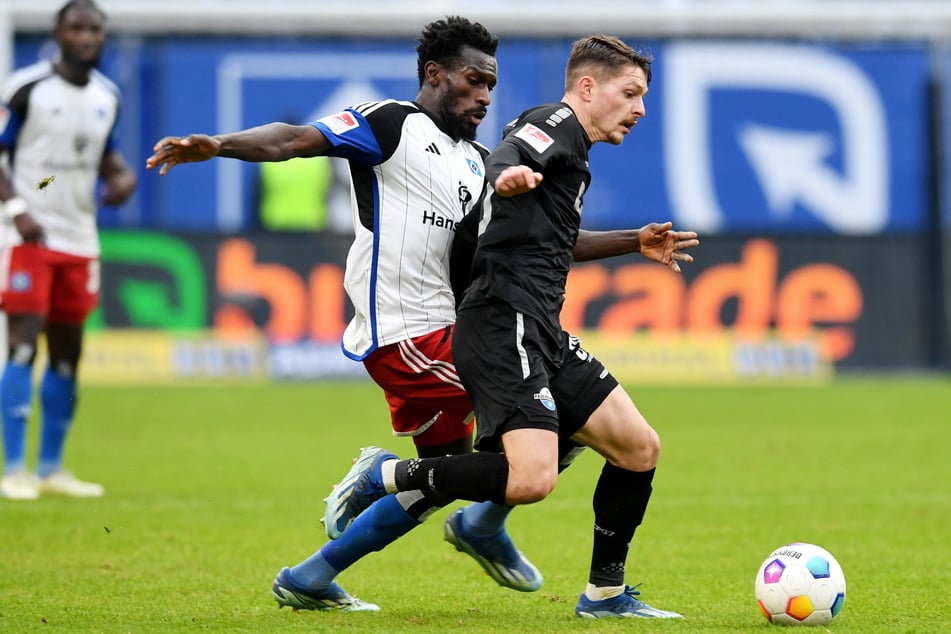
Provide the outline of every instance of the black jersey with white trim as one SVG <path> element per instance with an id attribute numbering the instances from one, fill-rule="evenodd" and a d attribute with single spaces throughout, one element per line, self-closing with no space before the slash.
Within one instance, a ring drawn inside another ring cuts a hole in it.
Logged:
<path id="1" fill-rule="evenodd" d="M 502 141 L 486 160 L 487 194 L 483 204 L 478 243 L 472 266 L 472 280 L 460 309 L 482 303 L 491 298 L 503 299 L 517 310 L 533 317 L 543 325 L 552 341 L 561 341 L 560 311 L 563 303 L 567 276 L 573 262 L 573 248 L 579 232 L 584 193 L 590 183 L 588 156 L 591 143 L 571 108 L 565 102 L 542 105 L 528 110 L 507 126 Z M 543 174 L 542 183 L 529 193 L 506 198 L 495 193 L 490 187 L 505 168 L 517 164 L 526 165 Z"/>
<path id="2" fill-rule="evenodd" d="M 483 189 L 486 148 L 472 141 L 454 140 L 429 113 L 413 102 L 388 100 L 364 103 L 312 122 L 333 145 L 330 155 L 347 159 L 350 167 L 355 238 L 348 255 L 344 283 L 355 313 L 343 336 L 343 352 L 351 358 L 361 360 L 374 349 L 429 333 L 455 322 L 455 304 L 449 269 L 450 252 L 457 224 L 471 208 Z"/>

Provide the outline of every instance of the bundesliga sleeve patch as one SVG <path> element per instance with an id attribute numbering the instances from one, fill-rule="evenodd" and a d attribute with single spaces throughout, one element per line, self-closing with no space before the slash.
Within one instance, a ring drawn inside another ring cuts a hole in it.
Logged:
<path id="1" fill-rule="evenodd" d="M 327 116 L 317 120 L 326 126 L 335 135 L 340 135 L 359 126 L 359 122 L 353 113 L 345 111 L 336 114 Z"/>
<path id="2" fill-rule="evenodd" d="M 527 142 L 533 149 L 540 154 L 544 153 L 548 148 L 554 144 L 554 139 L 537 127 L 527 122 L 522 128 L 515 132 L 514 136 Z"/>

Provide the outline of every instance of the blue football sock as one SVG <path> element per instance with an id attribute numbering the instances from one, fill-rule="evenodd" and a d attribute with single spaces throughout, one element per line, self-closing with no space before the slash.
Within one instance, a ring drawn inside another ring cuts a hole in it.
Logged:
<path id="1" fill-rule="evenodd" d="M 38 477 L 44 477 L 61 467 L 65 440 L 75 412 L 76 396 L 76 381 L 73 375 L 65 376 L 54 371 L 51 367 L 47 367 L 41 385 L 42 425 L 37 473 Z"/>
<path id="2" fill-rule="evenodd" d="M 369 508 L 359 515 L 340 537 L 325 544 L 319 551 L 303 562 L 291 568 L 291 574 L 295 580 L 313 590 L 321 590 L 329 586 L 335 576 L 364 556 L 372 552 L 380 550 L 421 523 L 408 514 L 400 504 L 395 495 L 388 495 L 373 503 Z"/>
<path id="3" fill-rule="evenodd" d="M 475 536 L 491 536 L 499 534 L 504 528 L 506 519 L 514 507 L 490 502 L 479 502 L 470 504 L 463 508 L 462 521 L 463 529 Z"/>
<path id="4" fill-rule="evenodd" d="M 0 415 L 3 421 L 4 474 L 25 467 L 25 452 L 27 423 L 31 413 L 32 393 L 32 366 L 7 361 L 0 385 Z"/>
<path id="5" fill-rule="evenodd" d="M 322 551 L 318 551 L 299 564 L 290 568 L 290 572 L 292 580 L 313 591 L 321 591 L 327 588 L 339 572 L 328 564 L 322 555 Z"/>

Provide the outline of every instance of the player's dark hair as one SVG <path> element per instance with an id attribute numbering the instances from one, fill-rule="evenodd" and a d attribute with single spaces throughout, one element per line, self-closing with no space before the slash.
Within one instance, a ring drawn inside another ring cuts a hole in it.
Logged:
<path id="1" fill-rule="evenodd" d="M 55 19 L 55 26 L 58 27 L 62 24 L 67 14 L 74 9 L 89 9 L 98 13 L 104 22 L 107 16 L 103 10 L 92 0 L 68 0 L 60 9 L 56 14 Z"/>
<path id="2" fill-rule="evenodd" d="M 587 36 L 573 43 L 566 67 L 566 78 L 568 83 L 572 83 L 584 72 L 590 72 L 611 75 L 618 69 L 631 64 L 641 68 L 644 72 L 649 85 L 652 77 L 651 65 L 653 58 L 649 52 L 636 50 L 616 37 L 604 35 Z"/>
<path id="3" fill-rule="evenodd" d="M 419 85 L 423 86 L 424 76 L 424 66 L 431 60 L 443 66 L 448 66 L 459 57 L 464 47 L 470 47 L 494 57 L 500 40 L 479 23 L 474 23 L 463 17 L 457 16 L 449 16 L 442 20 L 435 21 L 425 26 L 418 40 L 418 73 Z"/>

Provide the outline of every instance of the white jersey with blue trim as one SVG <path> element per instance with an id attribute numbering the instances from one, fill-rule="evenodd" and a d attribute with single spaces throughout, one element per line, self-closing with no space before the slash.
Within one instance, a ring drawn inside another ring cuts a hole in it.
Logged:
<path id="1" fill-rule="evenodd" d="M 330 155 L 346 158 L 350 164 L 355 238 L 347 257 L 344 285 L 356 313 L 345 330 L 342 347 L 346 356 L 360 361 L 375 349 L 439 330 L 455 322 L 455 303 L 450 282 L 449 257 L 456 226 L 475 203 L 483 189 L 486 148 L 474 142 L 452 139 L 424 109 L 411 102 L 389 100 L 364 103 L 312 122 L 334 145 Z"/>
<path id="2" fill-rule="evenodd" d="M 113 82 L 97 71 L 92 71 L 88 84 L 80 86 L 67 82 L 55 72 L 51 61 L 44 60 L 18 70 L 5 81 L 0 109 L 0 143 L 10 154 L 14 193 L 27 202 L 29 212 L 44 229 L 46 244 L 50 249 L 86 257 L 97 257 L 99 253 L 96 190 L 102 158 L 115 145 L 112 136 L 120 103 L 119 91 Z M 6 218 L 4 235 L 6 244 L 18 244 L 22 239 Z"/>

